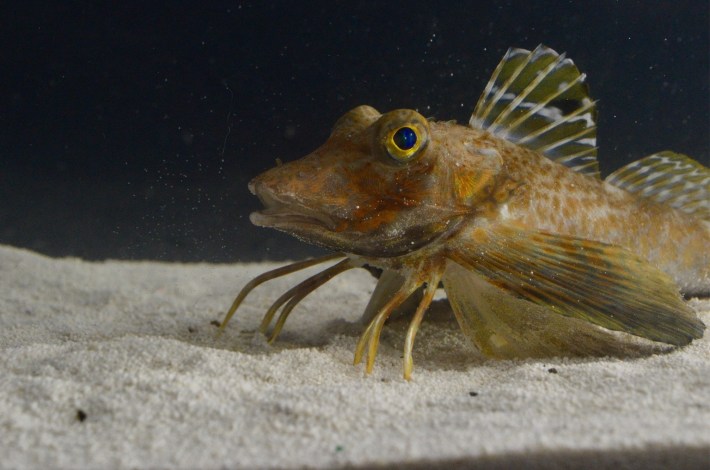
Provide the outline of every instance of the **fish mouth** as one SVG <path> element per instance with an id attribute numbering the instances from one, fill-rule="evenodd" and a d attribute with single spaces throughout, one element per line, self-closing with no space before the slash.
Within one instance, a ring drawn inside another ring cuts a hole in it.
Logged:
<path id="1" fill-rule="evenodd" d="M 290 197 L 283 195 L 279 195 L 253 182 L 249 184 L 249 189 L 252 194 L 256 195 L 264 206 L 264 209 L 250 214 L 250 220 L 254 225 L 287 230 L 327 229 L 332 230 L 335 225 L 334 221 L 328 216 L 307 207 Z"/>

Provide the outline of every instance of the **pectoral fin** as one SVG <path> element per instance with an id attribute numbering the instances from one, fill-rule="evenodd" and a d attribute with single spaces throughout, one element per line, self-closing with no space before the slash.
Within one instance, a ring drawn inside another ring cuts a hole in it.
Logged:
<path id="1" fill-rule="evenodd" d="M 525 230 L 504 226 L 488 229 L 473 229 L 470 237 L 448 255 L 452 260 L 490 280 L 494 285 L 562 315 L 581 319 L 611 330 L 622 331 L 645 338 L 675 345 L 683 345 L 702 336 L 705 326 L 682 300 L 674 283 L 666 274 L 624 248 L 584 239 Z"/>
<path id="2" fill-rule="evenodd" d="M 490 284 L 482 276 L 455 263 L 451 263 L 446 269 L 443 280 L 447 296 L 460 326 L 466 335 L 481 352 L 487 356 L 502 359 L 562 356 L 627 356 L 656 351 L 652 343 L 646 344 L 620 340 L 620 336 L 583 320 L 559 315 L 549 308 L 524 300 Z"/>

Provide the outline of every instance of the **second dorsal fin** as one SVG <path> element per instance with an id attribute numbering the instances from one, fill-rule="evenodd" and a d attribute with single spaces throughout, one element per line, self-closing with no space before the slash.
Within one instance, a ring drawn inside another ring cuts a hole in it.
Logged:
<path id="1" fill-rule="evenodd" d="M 478 102 L 469 123 L 473 127 L 486 130 L 501 138 L 537 151 L 549 158 L 578 172 L 599 178 L 596 141 L 596 104 L 588 97 L 588 86 L 584 83 L 585 77 L 571 60 L 540 44 L 533 52 L 522 49 L 509 49 L 493 74 Z"/>
<path id="2" fill-rule="evenodd" d="M 710 221 L 710 169 L 685 155 L 669 151 L 663 151 L 631 163 L 617 170 L 608 176 L 605 181 L 615 186 L 642 197 L 649 198 L 657 202 L 667 204 L 684 212 L 695 215 L 701 219 Z"/>

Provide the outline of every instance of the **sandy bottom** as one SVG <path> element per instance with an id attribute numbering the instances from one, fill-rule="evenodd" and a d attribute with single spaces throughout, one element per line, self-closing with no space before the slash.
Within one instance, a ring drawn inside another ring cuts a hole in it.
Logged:
<path id="1" fill-rule="evenodd" d="M 412 382 L 401 379 L 401 348 L 407 322 L 398 320 L 386 326 L 374 373 L 365 377 L 362 366 L 352 366 L 352 355 L 361 327 L 356 323 L 375 284 L 366 271 L 345 273 L 317 291 L 293 312 L 279 341 L 272 347 L 255 331 L 268 304 L 304 275 L 273 281 L 253 293 L 222 336 L 216 337 L 216 325 L 241 285 L 274 264 L 186 265 L 145 262 L 90 263 L 74 259 L 51 259 L 26 251 L 0 245 L 0 467 L 83 467 L 278 468 L 398 465 L 409 469 L 476 465 L 491 468 L 595 465 L 626 468 L 699 467 L 710 462 L 710 335 L 680 350 L 633 359 L 606 358 L 497 361 L 482 359 L 469 346 L 442 302 L 426 317 L 415 347 L 415 370 Z M 710 324 L 710 301 L 690 300 L 706 324 Z"/>

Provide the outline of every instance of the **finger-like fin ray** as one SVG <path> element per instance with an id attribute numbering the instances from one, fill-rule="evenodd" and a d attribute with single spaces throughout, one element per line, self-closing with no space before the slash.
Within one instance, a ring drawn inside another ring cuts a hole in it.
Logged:
<path id="1" fill-rule="evenodd" d="M 295 306 L 309 294 L 339 274 L 347 270 L 357 267 L 351 260 L 346 258 L 325 270 L 318 273 L 308 278 L 289 290 L 273 303 L 265 315 L 260 326 L 260 331 L 265 335 L 276 311 L 286 302 L 269 337 L 269 343 L 273 343 L 280 333 L 284 325 L 286 320 Z"/>
<path id="2" fill-rule="evenodd" d="M 345 257 L 344 253 L 336 253 L 316 258 L 297 262 L 284 266 L 275 269 L 264 273 L 254 278 L 244 286 L 236 297 L 222 322 L 219 327 L 219 332 L 223 331 L 227 324 L 235 313 L 243 301 L 250 292 L 263 283 L 276 278 L 280 277 L 320 264 L 337 259 Z"/>

